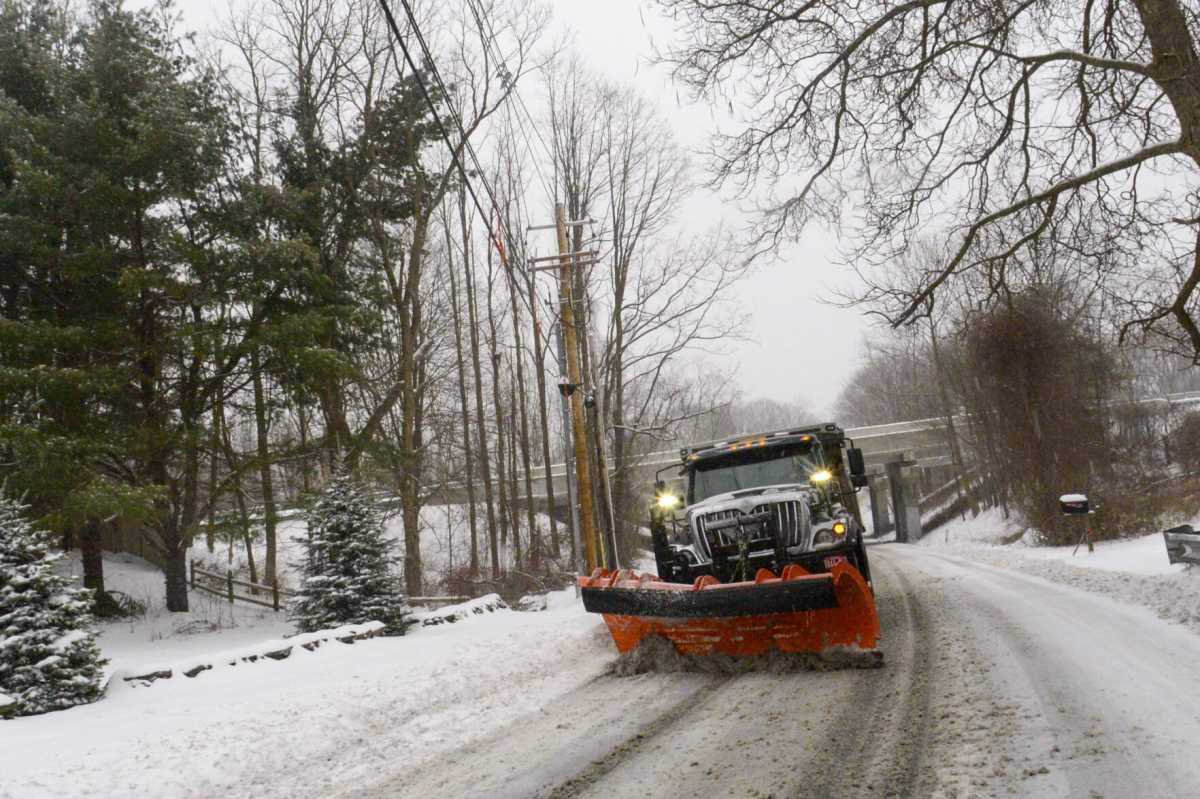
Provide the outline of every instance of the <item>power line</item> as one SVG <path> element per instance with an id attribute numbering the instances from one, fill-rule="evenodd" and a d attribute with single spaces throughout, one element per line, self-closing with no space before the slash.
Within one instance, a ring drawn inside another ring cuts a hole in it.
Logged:
<path id="1" fill-rule="evenodd" d="M 408 0 L 401 0 L 408 21 L 421 47 L 430 70 L 447 100 L 449 110 L 455 121 L 460 137 L 460 146 L 456 148 L 417 65 L 402 35 L 386 0 L 379 0 L 390 30 L 399 46 L 438 128 L 449 148 L 452 161 L 457 168 L 477 210 L 486 224 L 489 216 L 475 191 L 459 153 L 459 148 L 467 151 L 476 167 L 497 218 L 497 223 L 511 247 L 515 241 L 501 219 L 498 203 L 466 135 L 461 122 L 449 101 L 450 96 L 443 82 L 418 26 Z"/>
<path id="2" fill-rule="evenodd" d="M 501 216 L 499 203 L 487 177 L 487 173 L 466 133 L 461 117 L 453 103 L 448 102 L 447 107 L 458 132 L 464 148 L 475 167 L 479 178 L 488 194 L 497 219 L 497 225 L 507 239 L 510 248 L 515 249 L 515 240 Z M 423 53 L 430 72 L 445 97 L 449 98 L 450 94 L 431 51 L 420 29 L 408 0 L 401 0 L 406 15 Z"/>
<path id="3" fill-rule="evenodd" d="M 519 248 L 507 225 L 494 192 L 487 179 L 486 174 L 466 134 L 463 124 L 454 107 L 449 101 L 450 95 L 420 29 L 408 0 L 400 0 L 408 22 L 422 50 L 429 70 L 447 101 L 447 107 L 460 136 L 461 148 L 467 152 L 476 168 L 495 213 L 497 225 L 511 253 L 524 253 L 523 248 Z M 386 0 L 379 0 L 382 9 L 391 32 L 399 46 L 440 132 L 450 150 L 452 161 L 458 170 L 484 225 L 488 225 L 489 216 L 473 187 L 469 176 L 425 83 Z M 536 312 L 524 292 L 518 292 L 522 303 L 532 315 Z M 515 85 L 507 85 L 510 94 L 515 92 Z M 522 272 L 526 271 L 524 263 L 521 263 Z"/>
<path id="4" fill-rule="evenodd" d="M 468 5 L 482 34 L 484 47 L 488 50 L 503 69 L 506 77 L 511 83 L 510 95 L 518 106 L 517 117 L 523 111 L 535 136 L 553 163 L 557 164 L 557 158 L 542 136 L 538 127 L 523 99 L 516 84 L 517 79 L 507 68 L 495 29 L 481 7 L 482 0 L 467 0 Z M 526 129 L 518 120 L 518 128 L 529 152 L 534 158 L 534 168 L 552 203 L 557 198 L 553 183 L 547 180 L 540 167 L 539 160 Z M 477 9 L 477 1 L 481 5 Z"/>

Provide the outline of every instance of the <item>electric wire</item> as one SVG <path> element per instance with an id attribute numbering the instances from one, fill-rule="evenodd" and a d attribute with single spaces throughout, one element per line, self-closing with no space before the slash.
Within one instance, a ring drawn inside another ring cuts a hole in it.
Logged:
<path id="1" fill-rule="evenodd" d="M 400 0 L 411 28 L 421 47 L 430 70 L 447 100 L 447 106 L 456 124 L 460 138 L 460 145 L 456 148 L 417 65 L 400 31 L 387 0 L 379 0 L 391 33 L 398 44 L 438 128 L 450 151 L 450 155 L 477 210 L 486 224 L 489 216 L 476 192 L 461 158 L 461 151 L 467 151 L 478 171 L 480 181 L 487 193 L 497 217 L 497 224 L 511 248 L 515 241 L 500 217 L 498 203 L 466 135 L 460 120 L 449 101 L 449 94 L 421 34 L 408 0 Z"/>
<path id="2" fill-rule="evenodd" d="M 467 134 L 461 117 L 452 103 L 447 103 L 447 108 L 457 130 L 465 150 L 476 170 L 479 179 L 487 192 L 497 219 L 497 226 L 501 228 L 512 250 L 515 240 L 503 219 L 498 201 L 489 181 L 485 170 Z M 420 29 L 408 0 L 401 0 L 408 20 L 424 56 L 430 72 L 445 97 L 449 98 L 450 94 L 431 51 Z"/>
<path id="3" fill-rule="evenodd" d="M 490 19 L 483 10 L 481 0 L 467 0 L 468 6 L 483 36 L 484 46 L 504 71 L 511 83 L 510 95 L 518 106 L 517 117 L 523 111 L 531 129 L 552 163 L 557 165 L 557 160 L 553 150 L 548 146 L 521 95 L 516 83 L 517 79 L 508 69 L 495 29 Z M 552 203 L 557 198 L 557 184 L 547 180 L 540 166 L 540 160 L 529 138 L 528 129 L 522 124 L 518 124 L 517 128 L 520 133 L 533 160 L 533 166 L 543 187 Z"/>
<path id="4" fill-rule="evenodd" d="M 472 199 L 474 205 L 485 225 L 490 217 L 476 193 L 460 155 L 456 152 L 450 135 L 441 117 L 386 0 L 379 1 L 392 34 L 398 44 L 441 133 L 450 150 L 452 158 Z M 501 213 L 500 206 L 475 151 L 466 135 L 464 126 L 453 105 L 448 103 L 447 108 L 460 136 L 461 147 L 470 157 L 476 169 L 478 178 L 487 193 L 499 227 L 512 252 L 521 252 Z M 400 0 L 407 21 L 421 49 L 430 73 L 445 97 L 450 96 L 426 42 L 408 0 Z M 552 317 L 561 324 L 561 316 L 551 304 L 549 309 Z M 521 292 L 522 303 L 532 313 L 528 297 Z M 522 101 L 527 116 L 532 121 L 532 116 Z M 494 39 L 494 30 L 488 22 L 488 27 Z M 510 94 L 517 94 L 514 85 L 510 90 Z M 544 140 L 538 135 L 543 147 L 547 147 Z M 532 147 L 527 140 L 526 144 L 532 151 Z"/>

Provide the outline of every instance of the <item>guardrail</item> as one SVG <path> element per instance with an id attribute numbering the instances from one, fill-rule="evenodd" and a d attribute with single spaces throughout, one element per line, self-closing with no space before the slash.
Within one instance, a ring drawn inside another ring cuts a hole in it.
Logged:
<path id="1" fill-rule="evenodd" d="M 1179 563 L 1200 564 L 1200 534 L 1197 534 L 1191 525 L 1182 525 L 1163 532 L 1169 563 Z"/>

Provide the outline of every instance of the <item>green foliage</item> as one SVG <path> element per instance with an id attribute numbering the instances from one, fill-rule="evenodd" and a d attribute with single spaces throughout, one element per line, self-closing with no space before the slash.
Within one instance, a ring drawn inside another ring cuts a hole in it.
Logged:
<path id="1" fill-rule="evenodd" d="M 0 189 L 0 441 L 11 487 L 26 494 L 37 512 L 57 527 L 68 527 L 84 516 L 120 514 L 136 524 L 156 505 L 165 509 L 171 475 L 150 465 L 176 462 L 175 455 L 195 440 L 189 428 L 204 411 L 209 371 L 188 374 L 186 364 L 217 358 L 240 323 L 221 309 L 234 265 L 207 244 L 218 236 L 215 183 L 227 170 L 228 125 L 216 100 L 214 80 L 186 56 L 168 22 L 168 5 L 132 13 L 106 0 L 92 4 L 87 18 L 75 18 L 63 7 L 7 1 L 0 15 L 17 27 L 0 29 L 0 160 L 8 169 Z"/>
<path id="2" fill-rule="evenodd" d="M 33 527 L 24 516 L 25 507 L 0 494 L 0 692 L 16 700 L 18 715 L 41 713 L 93 701 L 100 698 L 104 664 L 91 629 L 91 592 L 72 586 L 71 581 L 55 572 L 53 566 L 60 556 L 51 554 L 49 536 Z"/>
<path id="3" fill-rule="evenodd" d="M 401 579 L 394 569 L 393 542 L 385 538 L 382 523 L 362 489 L 344 474 L 333 479 L 307 515 L 308 535 L 304 543 L 306 557 L 302 564 L 303 580 L 298 596 L 291 609 L 291 617 L 302 632 L 376 620 L 384 622 L 391 633 L 402 634 L 404 629 L 404 602 Z"/>
<path id="4" fill-rule="evenodd" d="M 117 0 L 93 0 L 82 13 L 50 0 L 0 0 L 0 477 L 29 500 L 35 514 L 60 532 L 117 513 L 124 523 L 148 522 L 168 561 L 168 607 L 183 609 L 182 552 L 204 514 L 202 469 L 215 407 L 236 408 L 251 357 L 268 379 L 267 419 L 278 404 L 300 396 L 317 407 L 316 445 L 350 445 L 353 395 L 371 396 L 380 353 L 394 346 L 394 303 L 377 254 L 380 235 L 404 258 L 404 225 L 432 210 L 435 179 L 421 165 L 421 154 L 438 135 L 411 76 L 404 77 L 346 127 L 323 129 L 324 116 L 301 99 L 283 110 L 272 104 L 243 114 L 242 97 L 188 54 L 194 50 L 173 28 L 170 0 L 133 12 Z"/>

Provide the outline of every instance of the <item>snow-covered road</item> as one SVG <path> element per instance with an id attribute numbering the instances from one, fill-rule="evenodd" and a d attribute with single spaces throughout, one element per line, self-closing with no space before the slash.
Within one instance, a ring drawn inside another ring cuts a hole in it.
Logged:
<path id="1" fill-rule="evenodd" d="M 414 630 L 411 635 L 296 651 L 288 660 L 229 666 L 217 653 L 281 635 L 286 623 L 238 616 L 238 627 L 157 640 L 169 626 L 110 625 L 103 639 L 119 675 L 188 664 L 203 656 L 217 666 L 194 679 L 178 676 L 144 688 L 116 677 L 105 700 L 66 711 L 0 722 L 0 799 L 250 796 L 337 797 L 671 797 L 675 796 L 1062 797 L 1200 796 L 1200 759 L 1190 755 L 1200 737 L 1200 642 L 1194 574 L 1125 574 L 1001 550 L 883 545 L 870 547 L 884 637 L 885 666 L 875 670 L 727 675 L 650 673 L 628 678 L 604 674 L 616 653 L 600 619 L 583 612 L 570 590 L 553 594 L 546 613 L 501 611 L 455 624 Z"/>
<path id="2" fill-rule="evenodd" d="M 1200 760 L 1187 755 L 1200 733 L 1200 637 L 1142 610 L 1058 584 L 928 550 L 885 545 L 871 548 L 885 639 L 886 668 L 876 670 L 726 676 L 655 674 L 626 678 L 599 676 L 554 697 L 539 697 L 520 718 L 463 747 L 343 786 L 345 796 L 606 796 L 943 796 L 1103 797 L 1200 795 Z"/>

